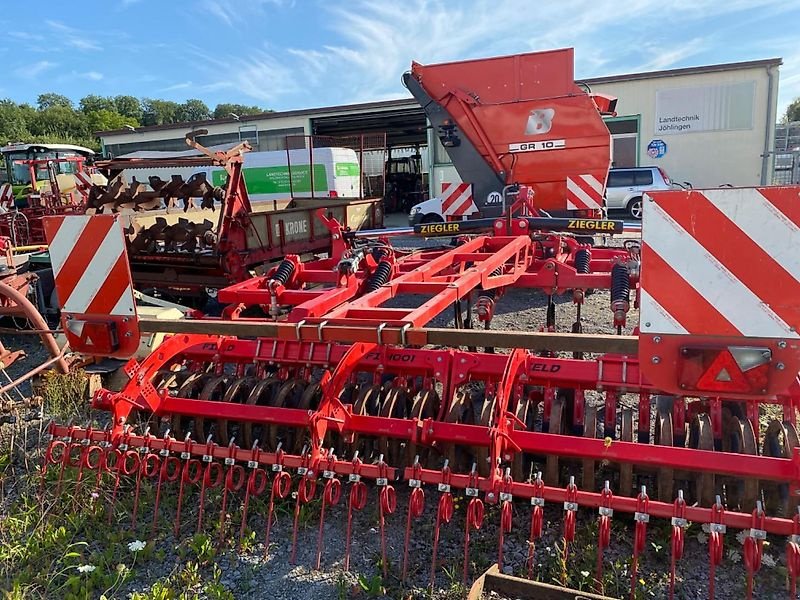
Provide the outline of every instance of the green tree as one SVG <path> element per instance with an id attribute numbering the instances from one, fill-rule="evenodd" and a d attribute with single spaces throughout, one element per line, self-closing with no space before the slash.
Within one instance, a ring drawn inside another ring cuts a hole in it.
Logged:
<path id="1" fill-rule="evenodd" d="M 82 112 L 87 115 L 92 112 L 103 110 L 116 112 L 117 110 L 114 99 L 114 98 L 95 95 L 88 95 L 80 100 L 79 107 Z"/>
<path id="2" fill-rule="evenodd" d="M 128 95 L 119 95 L 114 98 L 114 102 L 117 112 L 122 115 L 136 120 L 138 122 L 142 122 L 143 111 L 142 108 L 142 102 L 136 97 Z"/>
<path id="3" fill-rule="evenodd" d="M 102 109 L 89 112 L 86 116 L 89 130 L 93 134 L 99 131 L 106 131 L 120 129 L 127 125 L 135 127 L 139 126 L 139 122 L 135 119 L 120 114 L 113 110 Z"/>
<path id="4" fill-rule="evenodd" d="M 67 97 L 63 95 L 55 93 L 45 93 L 39 95 L 37 98 L 37 105 L 40 111 L 53 107 L 63 107 L 73 109 L 73 102 Z"/>
<path id="5" fill-rule="evenodd" d="M 0 100 L 0 145 L 10 142 L 27 140 L 31 135 L 28 129 L 28 123 L 37 112 L 27 104 L 19 105 L 9 99 Z"/>
<path id="6" fill-rule="evenodd" d="M 180 105 L 176 113 L 175 120 L 177 122 L 199 121 L 206 120 L 211 118 L 211 112 L 209 108 L 202 100 L 196 99 L 190 99 Z"/>
<path id="7" fill-rule="evenodd" d="M 70 138 L 88 137 L 89 132 L 86 117 L 81 113 L 69 107 L 56 105 L 36 112 L 34 117 L 28 125 L 30 132 L 35 136 L 46 136 L 54 142 Z"/>
<path id="8" fill-rule="evenodd" d="M 149 99 L 145 98 L 142 103 L 143 109 L 142 124 L 147 126 L 154 125 L 160 125 L 175 122 L 177 113 L 180 105 L 177 102 L 154 99 Z"/>
<path id="9" fill-rule="evenodd" d="M 213 113 L 213 117 L 216 119 L 220 119 L 229 118 L 233 114 L 240 116 L 260 114 L 273 111 L 263 109 L 257 106 L 249 106 L 233 103 L 222 103 L 217 105 Z"/>
<path id="10" fill-rule="evenodd" d="M 800 121 L 800 97 L 798 97 L 787 107 L 784 119 L 787 123 L 788 122 Z"/>

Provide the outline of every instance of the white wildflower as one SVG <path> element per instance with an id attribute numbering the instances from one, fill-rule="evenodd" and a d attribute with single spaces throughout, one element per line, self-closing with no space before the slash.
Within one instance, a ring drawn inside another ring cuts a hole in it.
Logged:
<path id="1" fill-rule="evenodd" d="M 95 492 L 92 492 L 91 495 L 91 502 L 93 502 L 99 498 L 99 493 Z"/>
<path id="2" fill-rule="evenodd" d="M 590 572 L 588 571 L 582 571 L 579 573 L 583 576 L 581 577 L 588 578 L 590 574 Z"/>
<path id="3" fill-rule="evenodd" d="M 696 537 L 698 542 L 698 543 L 703 544 L 703 545 L 707 543 L 709 538 L 707 534 L 702 532 L 699 532 Z"/>
<path id="4" fill-rule="evenodd" d="M 77 567 L 78 572 L 83 573 L 89 573 L 93 572 L 96 568 L 95 566 L 91 565 L 81 565 Z"/>
<path id="5" fill-rule="evenodd" d="M 136 540 L 128 543 L 128 549 L 132 552 L 138 552 L 142 550 L 146 547 L 146 543 L 140 540 Z"/>
<path id="6" fill-rule="evenodd" d="M 736 563 L 735 564 L 740 562 L 741 561 L 741 557 L 740 553 L 733 549 L 729 549 L 727 553 L 727 557 L 731 562 Z"/>
<path id="7" fill-rule="evenodd" d="M 763 565 L 769 568 L 771 568 L 775 567 L 776 563 L 775 559 L 771 556 L 767 554 L 763 554 L 762 557 L 762 561 Z"/>
<path id="8" fill-rule="evenodd" d="M 744 545 L 745 540 L 748 536 L 748 533 L 743 530 L 736 534 L 736 538 L 739 543 L 743 545 Z"/>

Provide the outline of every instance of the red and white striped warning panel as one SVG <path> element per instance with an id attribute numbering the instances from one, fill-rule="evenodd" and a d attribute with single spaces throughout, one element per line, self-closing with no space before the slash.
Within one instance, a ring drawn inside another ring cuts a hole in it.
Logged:
<path id="1" fill-rule="evenodd" d="M 566 198 L 568 210 L 599 210 L 603 208 L 604 200 L 604 184 L 594 176 L 590 174 L 585 174 L 574 177 L 567 177 L 566 183 L 567 191 Z"/>
<path id="2" fill-rule="evenodd" d="M 467 183 L 442 183 L 442 215 L 445 217 L 461 217 L 473 214 L 479 210 L 474 202 L 472 190 L 472 185 Z"/>
<path id="3" fill-rule="evenodd" d="M 644 202 L 640 323 L 642 333 L 763 338 L 798 338 L 800 327 L 800 201 L 797 188 L 744 188 L 651 193 Z"/>
<path id="4" fill-rule="evenodd" d="M 10 211 L 14 206 L 14 197 L 12 185 L 9 183 L 5 183 L 0 186 L 0 207 Z"/>
<path id="5" fill-rule="evenodd" d="M 93 215 L 89 216 L 63 216 L 46 218 L 44 223 L 48 241 L 56 288 L 62 309 L 65 313 L 120 316 L 135 316 L 133 292 L 122 226 L 114 215 Z"/>

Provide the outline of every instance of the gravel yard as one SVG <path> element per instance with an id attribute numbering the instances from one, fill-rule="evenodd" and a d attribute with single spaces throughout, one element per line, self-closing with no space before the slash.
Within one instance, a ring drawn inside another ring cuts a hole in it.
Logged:
<path id="1" fill-rule="evenodd" d="M 81 552 L 81 561 L 103 552 L 115 554 L 130 573 L 104 595 L 108 598 L 171 598 L 157 595 L 155 585 L 166 581 L 176 589 L 185 589 L 185 598 L 237 598 L 268 597 L 274 600 L 383 597 L 396 598 L 462 598 L 464 589 L 461 584 L 464 555 L 465 499 L 457 493 L 453 520 L 441 527 L 435 589 L 429 593 L 433 533 L 439 494 L 432 485 L 425 489 L 425 510 L 420 518 L 412 522 L 409 547 L 409 573 L 405 585 L 399 580 L 406 532 L 408 488 L 398 484 L 397 513 L 387 517 L 388 578 L 382 575 L 376 488 L 371 486 L 366 509 L 354 514 L 350 573 L 343 572 L 344 543 L 346 538 L 348 485 L 344 483 L 342 501 L 324 511 L 322 570 L 315 570 L 320 502 L 312 502 L 300 512 L 296 567 L 290 564 L 294 501 L 278 502 L 267 560 L 263 561 L 266 499 L 255 499 L 250 507 L 247 542 L 242 552 L 235 551 L 240 515 L 239 502 L 233 503 L 222 535 L 225 548 L 217 548 L 217 526 L 209 530 L 211 538 L 193 537 L 198 499 L 196 493 L 187 497 L 180 541 L 167 532 L 172 512 L 162 511 L 160 529 L 140 557 L 126 554 L 125 545 L 134 539 L 149 540 L 152 502 L 144 502 L 138 531 L 131 531 L 129 518 L 118 509 L 114 529 L 120 536 L 93 541 L 92 555 Z M 40 421 L 21 419 L 0 429 L 4 453 L 14 444 L 12 458 L 3 475 L 3 516 L 12 519 L 16 496 L 39 480 L 33 464 Z M 666 598 L 669 563 L 669 523 L 653 521 L 648 530 L 648 542 L 640 562 L 638 598 Z M 492 329 L 537 331 L 544 325 L 546 297 L 536 290 L 509 290 L 497 303 Z M 678 565 L 677 598 L 707 598 L 709 580 L 707 536 L 697 524 L 687 530 L 686 553 Z M 611 545 L 604 557 L 606 593 L 616 597 L 628 597 L 633 533 L 632 519 L 624 515 L 614 515 Z M 596 565 L 597 515 L 584 508 L 579 513 L 578 534 L 566 557 L 566 571 L 571 587 L 590 590 Z M 544 535 L 535 548 L 535 572 L 543 581 L 558 582 L 565 564 L 560 540 L 564 525 L 560 506 L 546 506 Z M 513 528 L 504 541 L 505 572 L 524 576 L 526 569 L 531 508 L 520 502 L 514 504 Z M 484 526 L 472 534 L 468 560 L 471 580 L 497 559 L 499 516 L 496 507 L 487 507 Z M 716 577 L 718 598 L 743 597 L 745 581 L 738 531 L 725 535 L 724 558 Z M 784 597 L 786 569 L 782 539 L 771 539 L 765 550 L 764 567 L 756 579 L 756 598 Z M 583 330 L 587 333 L 612 333 L 608 291 L 598 291 L 588 296 L 583 309 Z M 37 337 L 3 335 L 2 342 L 9 349 L 24 348 L 29 356 L 7 370 L 12 378 L 47 359 Z M 556 298 L 559 330 L 569 330 L 576 313 L 570 297 Z M 216 523 L 220 518 L 218 493 L 206 501 L 207 523 Z M 9 544 L 7 522 L 0 519 L 1 543 Z M 5 584 L 13 578 L 4 565 L 17 565 L 7 554 L 3 564 Z M 625 333 L 630 333 L 639 316 L 632 308 Z M 452 318 L 438 318 L 432 326 L 452 326 Z M 586 394 L 595 405 L 604 402 L 601 393 Z M 198 571 L 198 580 L 187 574 L 187 559 Z M 67 510 L 64 498 L 49 510 Z M 162 509 L 176 500 L 162 498 Z M 35 588 L 28 597 L 42 597 Z M 88 597 L 101 597 L 96 588 Z M 623 398 L 624 406 L 636 400 Z M 27 448 L 27 463 L 22 448 Z"/>

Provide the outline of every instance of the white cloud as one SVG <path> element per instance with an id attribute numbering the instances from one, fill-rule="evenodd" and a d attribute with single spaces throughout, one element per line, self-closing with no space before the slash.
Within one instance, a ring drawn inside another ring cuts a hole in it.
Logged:
<path id="1" fill-rule="evenodd" d="M 102 46 L 95 40 L 93 33 L 84 33 L 59 21 L 47 20 L 44 22 L 53 30 L 59 33 L 61 40 L 68 46 L 83 51 L 98 51 L 102 50 Z"/>
<path id="2" fill-rule="evenodd" d="M 87 79 L 94 81 L 98 81 L 104 78 L 103 74 L 96 71 L 86 71 L 88 72 L 79 73 L 78 76 Z"/>
<path id="3" fill-rule="evenodd" d="M 14 70 L 15 75 L 24 79 L 34 79 L 44 72 L 59 65 L 57 64 L 46 60 L 42 60 L 28 65 L 21 66 Z"/>
<path id="4" fill-rule="evenodd" d="M 179 90 L 188 88 L 192 86 L 192 81 L 186 81 L 178 83 L 162 88 L 157 91 L 162 92 L 166 92 Z"/>

